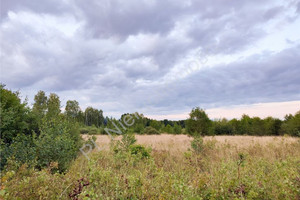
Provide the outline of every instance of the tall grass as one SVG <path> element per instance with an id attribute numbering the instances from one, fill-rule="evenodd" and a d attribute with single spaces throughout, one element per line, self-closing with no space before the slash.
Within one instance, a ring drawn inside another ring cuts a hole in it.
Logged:
<path id="1" fill-rule="evenodd" d="M 205 140 L 199 151 L 194 151 L 192 148 L 186 151 L 182 151 L 175 154 L 162 149 L 153 149 L 149 157 L 143 157 L 139 154 L 133 154 L 128 151 L 119 151 L 109 150 L 91 153 L 89 161 L 83 155 L 72 163 L 71 167 L 65 174 L 51 173 L 51 166 L 47 169 L 40 171 L 23 166 L 17 170 L 9 169 L 2 175 L 0 193 L 4 199 L 121 199 L 300 199 L 300 142 L 286 142 L 284 138 L 274 143 L 263 144 L 249 141 L 249 145 L 240 146 L 224 142 L 219 142 L 215 139 Z"/>

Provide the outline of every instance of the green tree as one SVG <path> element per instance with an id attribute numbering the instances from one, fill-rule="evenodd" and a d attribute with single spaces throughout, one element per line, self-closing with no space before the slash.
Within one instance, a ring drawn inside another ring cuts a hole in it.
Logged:
<path id="1" fill-rule="evenodd" d="M 150 122 L 150 126 L 154 128 L 158 131 L 161 129 L 162 125 L 163 124 L 159 121 L 155 120 L 151 120 Z"/>
<path id="2" fill-rule="evenodd" d="M 169 124 L 168 124 L 162 128 L 162 132 L 169 133 L 173 133 L 174 132 L 173 127 Z"/>
<path id="3" fill-rule="evenodd" d="M 209 135 L 212 124 L 211 120 L 208 117 L 204 110 L 199 108 L 200 107 L 197 107 L 193 109 L 192 110 L 189 115 L 190 115 L 189 119 L 187 119 L 186 124 L 186 130 L 188 134 L 193 135 Z"/>
<path id="4" fill-rule="evenodd" d="M 0 142 L 0 169 L 2 170 L 6 164 L 9 157 L 13 155 L 18 159 L 27 160 L 29 154 L 25 152 L 31 152 L 31 149 L 27 149 L 30 145 L 25 138 L 31 138 L 32 131 L 36 123 L 35 118 L 32 117 L 31 113 L 26 101 L 22 103 L 18 92 L 14 92 L 10 90 L 4 88 L 4 85 L 0 85 L 1 92 L 0 93 L 0 131 L 1 135 Z"/>
<path id="5" fill-rule="evenodd" d="M 95 109 L 91 107 L 87 107 L 85 110 L 84 114 L 85 116 L 85 125 L 90 126 L 95 125 L 93 126 L 100 127 L 104 122 L 103 111 L 101 110 Z"/>
<path id="6" fill-rule="evenodd" d="M 2 85 L 1 86 L 0 85 L 1 89 L 0 97 L 1 95 L 0 101 L 1 99 L 0 112 L 0 122 L 1 140 L 6 144 L 10 144 L 12 141 L 14 137 L 21 133 L 27 134 L 31 133 L 29 129 L 29 117 L 28 117 L 30 110 L 27 106 L 27 103 L 25 102 L 22 103 L 18 92 L 13 92 L 10 90 L 3 88 L 6 86 Z"/>
<path id="7" fill-rule="evenodd" d="M 61 112 L 60 107 L 60 102 L 61 104 L 59 97 L 59 96 L 54 93 L 51 93 L 48 99 L 47 104 L 47 115 L 45 115 L 49 118 L 57 117 L 60 113 Z"/>
<path id="8" fill-rule="evenodd" d="M 231 124 L 227 119 L 223 118 L 223 119 L 215 121 L 214 124 L 214 131 L 215 135 L 231 135 L 235 134 L 233 132 L 233 128 Z"/>
<path id="9" fill-rule="evenodd" d="M 59 115 L 50 119 L 44 117 L 41 127 L 41 134 L 34 141 L 36 152 L 37 163 L 37 167 L 41 169 L 49 166 L 51 162 L 58 162 L 58 171 L 65 171 L 69 165 L 72 160 L 76 158 L 78 151 L 82 144 L 82 140 L 80 136 L 79 129 L 73 122 L 67 121 L 63 116 Z"/>
<path id="10" fill-rule="evenodd" d="M 66 104 L 65 111 L 65 115 L 66 113 L 67 118 L 71 119 L 75 120 L 73 119 L 78 119 L 80 110 L 79 103 L 75 100 L 71 101 L 73 100 L 68 100 Z"/>
<path id="11" fill-rule="evenodd" d="M 264 124 L 265 134 L 263 135 L 280 135 L 280 129 L 282 122 L 280 119 L 276 119 L 271 117 L 268 117 L 264 119 Z"/>
<path id="12" fill-rule="evenodd" d="M 35 95 L 34 100 L 34 102 L 32 110 L 34 114 L 36 114 L 39 119 L 40 119 L 45 116 L 45 115 L 47 111 L 47 96 L 46 96 L 44 91 L 40 91 Z"/>
<path id="13" fill-rule="evenodd" d="M 174 127 L 173 129 L 175 134 L 181 134 L 182 129 L 180 125 L 177 123 L 176 124 L 175 122 Z"/>
<path id="14" fill-rule="evenodd" d="M 239 134 L 246 135 L 251 135 L 253 134 L 251 129 L 251 125 L 252 121 L 250 117 L 248 115 L 244 114 L 243 115 L 240 121 Z"/>
<path id="15" fill-rule="evenodd" d="M 300 138 L 300 111 L 298 111 L 294 116 L 290 115 L 287 116 L 289 117 L 286 117 L 282 125 L 280 132 L 283 134 L 288 134 L 294 136 L 299 136 Z"/>

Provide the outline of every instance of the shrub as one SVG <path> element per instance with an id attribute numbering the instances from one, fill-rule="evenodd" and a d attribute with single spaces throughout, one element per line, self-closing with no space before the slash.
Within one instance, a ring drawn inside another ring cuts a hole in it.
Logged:
<path id="1" fill-rule="evenodd" d="M 181 134 L 182 130 L 181 126 L 176 123 L 174 126 L 174 133 L 177 134 Z"/>
<path id="2" fill-rule="evenodd" d="M 77 153 L 82 143 L 79 133 L 78 129 L 72 124 L 66 121 L 58 119 L 54 119 L 50 121 L 44 121 L 44 124 L 42 125 L 41 132 L 40 136 L 34 140 L 36 148 L 37 163 L 37 167 L 40 168 L 48 167 L 51 162 L 58 162 L 58 168 L 61 172 L 66 170 L 69 164 L 77 155 Z"/>
<path id="3" fill-rule="evenodd" d="M 134 155 L 140 155 L 142 159 L 143 158 L 149 158 L 150 156 L 150 149 L 146 149 L 144 146 L 140 145 L 131 145 L 129 148 L 131 154 Z"/>
<path id="4" fill-rule="evenodd" d="M 191 145 L 192 149 L 197 153 L 202 153 L 204 150 L 204 145 L 203 138 L 201 137 L 196 137 L 192 140 Z"/>
<path id="5" fill-rule="evenodd" d="M 79 130 L 80 134 L 88 134 L 89 132 L 90 131 L 86 128 L 80 128 Z"/>
<path id="6" fill-rule="evenodd" d="M 160 134 L 159 131 L 158 131 L 154 128 L 150 126 L 146 127 L 144 130 L 144 134 L 152 135 L 156 135 Z"/>
<path id="7" fill-rule="evenodd" d="M 34 144 L 33 137 L 31 136 L 27 136 L 23 134 L 19 134 L 18 136 L 14 138 L 14 142 L 8 147 L 8 152 L 5 153 L 7 154 L 3 154 L 13 160 L 20 166 L 24 163 L 26 163 L 30 165 L 30 166 L 34 165 L 34 162 L 36 158 L 36 147 Z"/>
<path id="8" fill-rule="evenodd" d="M 173 127 L 169 124 L 167 125 L 166 126 L 162 128 L 162 132 L 171 133 L 173 133 L 174 132 Z"/>
<path id="9" fill-rule="evenodd" d="M 90 127 L 89 130 L 88 134 L 91 135 L 97 135 L 98 133 L 98 128 L 94 127 Z"/>

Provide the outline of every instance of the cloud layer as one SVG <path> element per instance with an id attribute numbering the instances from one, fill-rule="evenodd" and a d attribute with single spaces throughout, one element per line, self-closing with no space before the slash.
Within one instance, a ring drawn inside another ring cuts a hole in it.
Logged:
<path id="1" fill-rule="evenodd" d="M 2 2 L 0 32 L 1 48 L 1 82 L 13 89 L 20 89 L 32 99 L 34 94 L 39 90 L 58 93 L 64 100 L 78 99 L 83 108 L 90 105 L 103 109 L 107 114 L 116 115 L 125 112 L 138 111 L 154 115 L 185 112 L 195 106 L 207 108 L 266 102 L 300 100 L 300 82 L 298 77 L 300 73 L 300 35 L 299 2 L 294 0 L 282 1 L 244 1 L 234 0 L 229 2 L 221 0 L 205 1 L 176 1 L 136 0 L 124 1 L 116 0 L 88 1 L 69 0 L 59 1 L 44 1 L 42 5 L 38 0 L 25 0 L 21 2 L 12 0 Z"/>

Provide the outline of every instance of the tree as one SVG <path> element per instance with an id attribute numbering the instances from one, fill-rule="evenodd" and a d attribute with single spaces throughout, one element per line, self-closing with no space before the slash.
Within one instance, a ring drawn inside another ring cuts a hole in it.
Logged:
<path id="1" fill-rule="evenodd" d="M 0 97 L 1 103 L 0 108 L 1 124 L 0 122 L 1 139 L 5 144 L 9 144 L 12 142 L 13 138 L 17 136 L 17 134 L 23 133 L 28 134 L 30 133 L 29 126 L 29 120 L 28 115 L 30 111 L 28 107 L 26 102 L 22 103 L 18 92 L 13 92 L 10 90 L 3 88 L 5 87 L 4 85 L 0 85 L 1 91 L 1 99 Z"/>
<path id="2" fill-rule="evenodd" d="M 243 115 L 240 121 L 240 127 L 239 127 L 240 129 L 239 134 L 248 135 L 252 135 L 251 126 L 252 121 L 250 117 L 248 115 L 244 114 Z"/>
<path id="3" fill-rule="evenodd" d="M 162 123 L 159 121 L 155 120 L 151 120 L 150 122 L 150 126 L 154 128 L 158 131 L 161 129 Z"/>
<path id="4" fill-rule="evenodd" d="M 39 119 L 41 119 L 44 115 L 45 117 L 45 115 L 47 111 L 47 95 L 46 97 L 45 92 L 40 90 L 35 96 L 34 98 L 34 102 L 32 110 L 34 114 L 36 114 Z"/>
<path id="5" fill-rule="evenodd" d="M 173 133 L 174 132 L 173 127 L 169 124 L 168 124 L 162 128 L 162 132 L 171 133 Z"/>
<path id="6" fill-rule="evenodd" d="M 287 115 L 289 116 L 285 118 L 285 120 L 282 125 L 281 130 L 280 130 L 282 134 L 288 134 L 294 136 L 300 136 L 300 111 L 298 111 L 294 116 L 290 115 Z"/>
<path id="7" fill-rule="evenodd" d="M 252 118 L 251 131 L 251 135 L 257 135 L 261 136 L 265 134 L 266 131 L 265 130 L 264 121 L 258 117 L 254 117 Z"/>
<path id="8" fill-rule="evenodd" d="M 66 116 L 70 119 L 74 119 L 73 120 L 78 118 L 79 116 L 80 109 L 79 104 L 76 100 L 68 100 L 66 104 L 65 111 Z"/>
<path id="9" fill-rule="evenodd" d="M 22 159 L 25 160 L 29 157 L 21 152 L 30 152 L 32 149 L 27 149 L 23 147 L 30 147 L 30 144 L 26 142 L 25 138 L 31 138 L 32 131 L 32 127 L 36 124 L 35 118 L 32 118 L 30 110 L 27 106 L 27 102 L 22 102 L 19 96 L 19 92 L 14 92 L 10 90 L 4 88 L 4 85 L 0 85 L 0 121 L 0 131 L 1 135 L 0 142 L 0 171 L 5 166 L 9 157 L 15 153 L 16 160 L 17 156 Z M 21 143 L 27 145 L 18 145 Z"/>
<path id="10" fill-rule="evenodd" d="M 264 119 L 264 127 L 265 131 L 264 135 L 278 135 L 281 133 L 279 133 L 282 122 L 280 119 L 276 119 L 271 117 L 268 117 Z"/>
<path id="11" fill-rule="evenodd" d="M 55 117 L 59 115 L 61 111 L 60 108 L 60 103 L 59 96 L 54 93 L 51 93 L 47 102 L 47 117 L 50 118 Z"/>
<path id="12" fill-rule="evenodd" d="M 233 135 L 233 126 L 232 128 L 231 123 L 229 123 L 227 119 L 223 118 L 223 119 L 215 121 L 214 124 L 214 131 L 215 135 Z"/>
<path id="13" fill-rule="evenodd" d="M 96 125 L 94 126 L 99 127 L 104 123 L 103 111 L 101 110 L 95 109 L 91 107 L 87 107 L 85 110 L 84 115 L 85 113 L 85 124 L 88 126 Z"/>
<path id="14" fill-rule="evenodd" d="M 181 134 L 182 129 L 180 125 L 179 126 L 177 122 L 176 124 L 175 122 L 174 127 L 173 129 L 175 134 Z"/>
<path id="15" fill-rule="evenodd" d="M 200 107 L 195 107 L 197 108 L 193 108 L 189 115 L 190 115 L 190 117 L 186 122 L 186 129 L 188 134 L 193 135 L 209 135 L 209 133 L 212 123 L 210 119 L 208 117 L 204 110 L 199 108 Z"/>

